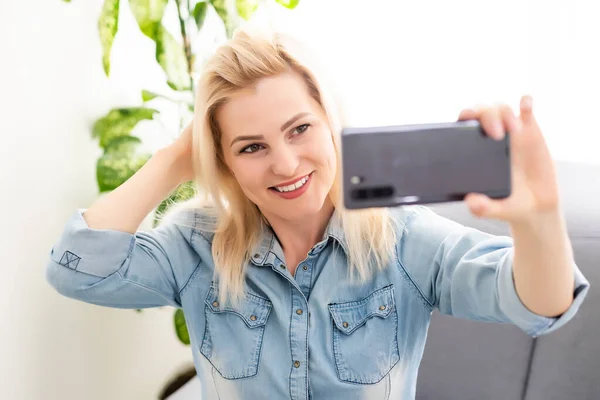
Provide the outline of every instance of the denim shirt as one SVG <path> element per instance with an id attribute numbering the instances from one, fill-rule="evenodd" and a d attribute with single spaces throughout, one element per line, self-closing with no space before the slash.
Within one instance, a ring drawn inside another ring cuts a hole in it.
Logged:
<path id="1" fill-rule="evenodd" d="M 77 209 L 69 219 L 62 234 L 51 250 L 45 278 L 60 294 L 96 305 L 121 308 L 144 308 L 170 305 L 185 310 L 195 368 L 202 383 L 203 400 L 224 399 L 414 399 L 419 365 L 421 361 L 432 311 L 437 307 L 441 313 L 474 320 L 513 323 L 533 338 L 554 331 L 569 321 L 577 312 L 589 289 L 589 283 L 574 264 L 573 271 L 575 282 L 574 301 L 568 310 L 558 318 L 541 317 L 528 310 L 517 296 L 512 275 L 514 249 L 511 237 L 491 235 L 444 218 L 425 206 L 395 207 L 391 213 L 400 223 L 396 248 L 387 267 L 362 283 L 349 280 L 347 273 L 347 243 L 336 213 L 331 218 L 322 240 L 313 247 L 292 276 L 284 263 L 284 254 L 274 234 L 265 230 L 261 245 L 251 251 L 252 257 L 246 271 L 246 296 L 238 307 L 219 303 L 211 251 L 212 235 L 196 228 L 204 217 L 199 209 L 183 211 L 193 223 L 190 228 L 168 223 L 147 232 L 127 233 L 122 231 L 89 228 L 82 216 L 85 209 Z"/>

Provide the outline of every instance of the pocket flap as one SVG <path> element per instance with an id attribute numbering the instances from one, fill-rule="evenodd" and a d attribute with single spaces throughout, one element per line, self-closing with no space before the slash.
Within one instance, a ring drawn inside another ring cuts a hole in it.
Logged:
<path id="1" fill-rule="evenodd" d="M 221 304 L 218 298 L 218 290 L 212 285 L 205 300 L 207 307 L 214 313 L 222 313 L 226 312 L 235 314 L 242 318 L 248 327 L 253 328 L 265 325 L 272 307 L 272 303 L 268 300 L 253 294 L 245 292 L 245 297 L 241 300 L 240 304 L 234 307 L 230 304 Z"/>
<path id="2" fill-rule="evenodd" d="M 370 318 L 376 316 L 382 318 L 387 318 L 394 308 L 395 304 L 393 293 L 393 285 L 389 285 L 374 292 L 367 297 L 361 300 L 349 302 L 328 304 L 329 310 L 334 322 L 339 330 L 349 335 L 365 323 Z"/>

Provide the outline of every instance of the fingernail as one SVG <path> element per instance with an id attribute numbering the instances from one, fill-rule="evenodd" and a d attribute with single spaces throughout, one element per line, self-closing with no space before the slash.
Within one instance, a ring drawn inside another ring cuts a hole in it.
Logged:
<path id="1" fill-rule="evenodd" d="M 525 108 L 531 109 L 532 107 L 532 100 L 531 96 L 524 96 L 522 102 L 522 107 Z"/>

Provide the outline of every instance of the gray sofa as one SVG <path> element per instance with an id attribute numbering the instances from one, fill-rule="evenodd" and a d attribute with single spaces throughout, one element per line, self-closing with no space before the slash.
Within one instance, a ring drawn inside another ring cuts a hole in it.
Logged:
<path id="1" fill-rule="evenodd" d="M 556 166 L 563 207 L 576 261 L 582 272 L 590 282 L 591 288 L 585 301 L 574 319 L 555 332 L 533 339 L 512 325 L 461 320 L 434 312 L 417 383 L 417 400 L 459 399 L 464 400 L 600 400 L 600 197 L 600 166 L 558 161 Z M 433 205 L 429 207 L 442 215 L 461 223 L 494 234 L 509 235 L 509 227 L 506 223 L 473 218 L 463 202 Z"/>

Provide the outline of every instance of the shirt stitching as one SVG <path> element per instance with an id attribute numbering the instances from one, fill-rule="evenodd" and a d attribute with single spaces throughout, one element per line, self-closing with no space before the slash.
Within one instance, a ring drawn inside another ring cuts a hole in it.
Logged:
<path id="1" fill-rule="evenodd" d="M 402 269 L 403 273 L 400 274 L 402 275 L 404 280 L 417 291 L 419 297 L 424 301 L 424 305 L 429 311 L 433 309 L 434 307 L 432 303 L 427 299 L 421 290 L 408 273 L 406 269 L 400 261 L 398 259 L 398 264 L 401 269 Z"/>
<path id="2" fill-rule="evenodd" d="M 181 288 L 178 292 L 180 299 L 182 298 L 190 283 L 193 279 L 192 278 L 196 276 L 202 263 L 202 259 L 200 259 L 198 263 L 187 278 L 185 282 Z M 194 213 L 194 225 L 191 231 L 189 239 L 190 246 L 195 250 L 198 255 L 198 252 L 194 245 L 194 235 L 199 235 L 199 231 L 195 228 L 198 226 L 198 213 Z M 209 241 L 205 238 L 207 242 Z"/>
<path id="3" fill-rule="evenodd" d="M 429 301 L 422 291 L 408 272 L 400 260 L 398 247 L 396 244 L 395 249 L 396 260 L 398 265 L 402 271 L 401 275 L 402 275 L 405 280 L 416 290 L 419 296 L 425 302 L 425 306 L 430 312 L 434 308 L 433 304 Z M 413 217 L 417 214 L 411 214 L 411 217 Z"/>

